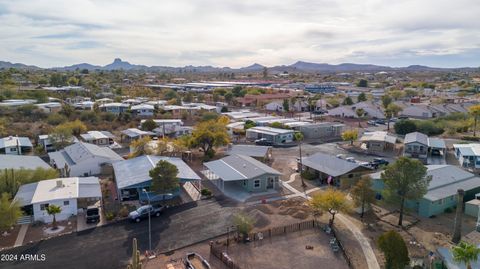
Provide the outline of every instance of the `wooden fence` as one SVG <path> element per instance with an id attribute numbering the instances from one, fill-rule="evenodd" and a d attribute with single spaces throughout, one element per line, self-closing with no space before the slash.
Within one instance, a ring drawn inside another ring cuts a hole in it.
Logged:
<path id="1" fill-rule="evenodd" d="M 221 247 L 216 247 L 212 241 L 210 244 L 210 250 L 211 254 L 222 261 L 225 265 L 227 267 L 231 269 L 241 269 L 239 265 L 238 265 L 234 262 L 229 257 L 224 255 L 224 252 L 223 252 Z"/>

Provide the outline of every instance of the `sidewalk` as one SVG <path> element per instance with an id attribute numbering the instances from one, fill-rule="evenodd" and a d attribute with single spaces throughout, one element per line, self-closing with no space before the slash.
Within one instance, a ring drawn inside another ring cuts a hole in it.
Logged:
<path id="1" fill-rule="evenodd" d="M 24 239 L 27 231 L 29 227 L 29 224 L 22 224 L 19 232 L 17 236 L 17 238 L 15 242 L 14 247 L 22 246 L 23 244 Z"/>

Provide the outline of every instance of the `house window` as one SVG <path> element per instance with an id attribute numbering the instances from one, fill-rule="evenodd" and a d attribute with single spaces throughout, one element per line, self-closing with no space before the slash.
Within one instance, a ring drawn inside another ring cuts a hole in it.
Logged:
<path id="1" fill-rule="evenodd" d="M 47 207 L 48 209 L 49 204 L 47 203 L 45 204 L 40 204 L 40 210 L 43 210 L 41 211 L 46 210 Z"/>
<path id="2" fill-rule="evenodd" d="M 16 152 L 17 150 L 17 148 L 10 148 L 11 153 L 12 152 Z"/>
<path id="3" fill-rule="evenodd" d="M 246 186 L 247 184 L 247 180 L 243 180 L 243 185 Z"/>
<path id="4" fill-rule="evenodd" d="M 258 180 L 254 180 L 254 188 L 260 188 L 260 180 L 256 179 Z"/>
<path id="5" fill-rule="evenodd" d="M 69 205 L 69 201 L 64 201 L 63 204 L 64 206 L 68 206 Z"/>

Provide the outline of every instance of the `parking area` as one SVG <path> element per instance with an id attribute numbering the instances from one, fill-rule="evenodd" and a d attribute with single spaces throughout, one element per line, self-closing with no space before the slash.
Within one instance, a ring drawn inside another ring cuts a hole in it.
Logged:
<path id="1" fill-rule="evenodd" d="M 99 221 L 97 222 L 93 222 L 87 223 L 86 218 L 87 213 L 86 210 L 80 209 L 79 210 L 77 214 L 77 232 L 83 231 L 89 229 L 102 226 L 106 224 L 106 220 L 103 208 L 99 205 L 98 204 L 99 212 Z"/>

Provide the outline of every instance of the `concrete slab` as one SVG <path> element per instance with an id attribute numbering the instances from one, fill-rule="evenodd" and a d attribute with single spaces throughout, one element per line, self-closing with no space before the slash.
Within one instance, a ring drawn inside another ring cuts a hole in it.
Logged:
<path id="1" fill-rule="evenodd" d="M 81 231 L 94 228 L 97 227 L 99 227 L 105 224 L 106 223 L 106 219 L 104 215 L 103 208 L 99 206 L 100 221 L 96 223 L 86 223 L 86 218 L 85 211 L 81 209 L 79 211 L 77 214 L 77 231 Z"/>
<path id="2" fill-rule="evenodd" d="M 29 226 L 29 224 L 22 224 L 19 232 L 17 236 L 17 238 L 15 242 L 14 247 L 22 246 L 23 244 L 24 239 Z"/>

